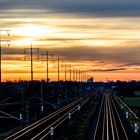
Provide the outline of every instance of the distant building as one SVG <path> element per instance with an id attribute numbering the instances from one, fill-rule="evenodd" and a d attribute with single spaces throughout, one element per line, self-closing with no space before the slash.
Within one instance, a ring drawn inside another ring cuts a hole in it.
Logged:
<path id="1" fill-rule="evenodd" d="M 51 81 L 51 79 L 49 78 L 46 80 L 44 81 L 50 83 Z"/>
<path id="2" fill-rule="evenodd" d="M 91 78 L 87 79 L 87 83 L 93 83 L 94 80 L 92 76 Z"/>

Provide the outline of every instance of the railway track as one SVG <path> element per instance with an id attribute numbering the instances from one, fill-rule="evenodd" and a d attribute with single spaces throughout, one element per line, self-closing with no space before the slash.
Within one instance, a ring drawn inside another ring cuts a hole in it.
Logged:
<path id="1" fill-rule="evenodd" d="M 51 134 L 51 130 L 54 129 L 55 129 L 66 120 L 70 118 L 69 117 L 78 110 L 92 98 L 96 93 L 97 92 L 93 92 L 84 97 L 82 97 L 71 103 L 67 105 L 53 113 L 43 118 L 28 126 L 24 128 L 10 136 L 9 136 L 3 140 L 19 140 L 23 139 L 28 140 L 26 139 L 35 140 L 41 139 L 40 140 L 46 139 L 47 136 Z"/>
<path id="2" fill-rule="evenodd" d="M 111 95 L 107 93 L 105 93 L 102 98 L 101 105 L 99 111 L 99 113 L 95 129 L 93 137 L 93 140 L 129 140 L 128 136 L 123 123 L 121 119 L 120 115 L 114 102 Z"/>

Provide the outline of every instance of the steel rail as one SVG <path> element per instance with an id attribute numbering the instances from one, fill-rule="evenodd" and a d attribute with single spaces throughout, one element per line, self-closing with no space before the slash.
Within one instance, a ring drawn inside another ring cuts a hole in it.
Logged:
<path id="1" fill-rule="evenodd" d="M 61 113 L 67 109 L 71 107 L 76 104 L 77 104 L 85 98 L 83 97 L 81 97 L 81 98 L 67 105 L 55 112 L 54 112 L 51 114 L 43 118 L 32 124 L 28 126 L 23 129 L 22 129 L 16 133 L 10 136 L 5 139 L 6 140 L 16 137 L 15 139 L 16 139 L 23 136 L 25 134 L 31 131 L 37 127 L 51 119 L 57 115 Z M 87 98 L 94 95 L 95 93 L 96 95 L 96 91 L 93 95 L 93 91 L 92 93 L 86 96 L 86 98 Z M 17 136 L 18 135 L 20 136 Z"/>
<path id="2" fill-rule="evenodd" d="M 104 100 L 105 96 L 104 98 L 104 95 L 103 95 L 101 103 L 101 107 L 100 108 L 98 117 L 95 130 L 93 140 L 95 140 L 97 132 L 98 124 L 99 126 L 99 121 L 101 116 L 101 112 Z"/>
<path id="3" fill-rule="evenodd" d="M 56 126 L 52 127 L 55 129 L 67 119 L 68 119 L 68 114 L 69 112 L 66 113 L 67 116 L 60 122 L 58 121 L 59 122 Z M 46 136 L 50 134 L 50 131 L 45 134 L 45 135 L 40 138 L 40 140 L 43 140 Z M 81 106 L 82 106 L 86 103 L 87 103 L 89 99 L 88 98 L 85 102 L 84 100 L 82 104 L 81 102 Z M 77 110 L 78 109 L 73 109 L 75 110 L 71 111 L 71 115 L 74 114 Z M 49 127 L 49 128 L 53 126 L 52 125 L 50 126 Z M 32 138 L 31 140 L 33 140 Z M 36 138 L 37 138 L 37 137 L 36 136 Z"/>
<path id="4" fill-rule="evenodd" d="M 102 140 L 104 140 L 104 136 L 105 134 L 104 135 L 105 123 L 105 118 L 106 114 L 105 116 L 105 111 L 106 109 L 104 104 L 103 115 L 103 127 L 102 136 Z"/>
<path id="5" fill-rule="evenodd" d="M 62 119 L 69 114 L 67 113 L 69 112 L 66 113 L 54 122 L 48 126 L 46 126 L 48 127 L 42 130 L 42 131 L 32 138 L 30 139 L 33 140 L 38 137 L 48 129 L 54 125 L 58 122 L 62 121 L 60 120 Z M 70 112 L 74 110 L 74 109 L 78 107 L 74 107 L 74 108 L 70 110 Z"/>
<path id="6" fill-rule="evenodd" d="M 111 104 L 112 104 L 110 100 L 109 104 L 110 103 L 110 107 L 111 111 L 114 124 L 115 130 L 116 130 L 117 140 L 119 140 L 119 135 L 116 123 L 115 118 L 113 111 L 112 105 Z M 109 97 L 110 99 L 110 96 Z"/>
<path id="7" fill-rule="evenodd" d="M 120 116 L 117 110 L 114 102 L 112 98 L 113 97 L 110 98 L 113 104 L 115 110 L 117 114 L 119 120 L 124 133 L 126 138 L 126 140 L 128 140 L 128 137 L 126 131 L 124 127 L 121 119 L 120 120 Z"/>
<path id="8" fill-rule="evenodd" d="M 115 140 L 114 131 L 113 123 L 112 114 L 114 112 L 110 112 L 114 110 L 111 110 L 110 98 L 108 97 L 111 95 L 107 94 L 107 99 L 108 103 L 109 113 L 111 125 L 112 134 L 113 140 Z"/>
<path id="9" fill-rule="evenodd" d="M 10 136 L 4 139 L 7 140 L 8 140 L 19 134 L 21 134 L 20 137 L 29 132 L 43 123 L 44 123 L 44 120 L 46 122 L 47 121 L 55 116 L 60 113 L 66 110 L 66 109 L 72 107 L 70 106 L 74 106 L 72 105 L 78 103 L 79 100 L 80 102 L 83 98 L 83 97 L 67 105 L 55 112 L 54 112 L 47 116 L 43 118 L 28 126 L 24 128 Z"/>
<path id="10" fill-rule="evenodd" d="M 105 99 L 106 111 L 106 130 L 107 136 L 107 140 L 109 140 L 109 123 L 108 112 L 107 99 L 107 94 L 105 94 L 106 98 L 105 97 L 106 101 Z"/>
<path id="11" fill-rule="evenodd" d="M 39 133 L 32 138 L 30 139 L 32 140 L 36 139 L 38 137 L 48 129 L 54 125 L 58 122 L 62 120 L 61 119 L 65 118 L 63 119 L 67 118 L 69 112 L 73 112 L 73 110 L 77 110 L 77 106 L 74 107 L 70 110 L 66 111 L 68 112 L 66 113 L 57 120 L 48 126 L 46 126 L 48 127 L 44 129 Z M 84 101 L 83 100 L 83 102 L 84 102 Z M 59 125 L 59 124 L 58 123 L 58 125 Z M 57 125 L 56 126 L 57 128 Z M 55 127 L 54 126 L 54 128 L 55 128 Z"/>

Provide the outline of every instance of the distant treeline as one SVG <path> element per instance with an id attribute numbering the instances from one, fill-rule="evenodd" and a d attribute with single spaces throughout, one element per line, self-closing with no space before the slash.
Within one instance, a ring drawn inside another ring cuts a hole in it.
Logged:
<path id="1" fill-rule="evenodd" d="M 140 91 L 140 82 L 135 81 L 125 82 L 117 81 L 116 84 L 116 89 L 115 89 L 118 93 L 119 96 L 133 97 L 136 96 L 135 93 L 136 91 Z"/>

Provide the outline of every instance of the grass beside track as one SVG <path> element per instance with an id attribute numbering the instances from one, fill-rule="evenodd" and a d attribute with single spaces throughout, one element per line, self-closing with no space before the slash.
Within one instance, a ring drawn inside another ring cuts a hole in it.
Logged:
<path id="1" fill-rule="evenodd" d="M 73 124 L 72 133 L 70 133 L 74 135 L 71 135 L 70 139 L 75 140 L 86 140 L 88 136 L 88 134 L 87 136 L 89 128 L 91 120 L 91 119 L 95 111 L 96 107 L 97 104 L 99 99 L 102 96 L 100 95 L 96 95 L 96 97 L 91 100 L 90 101 L 86 106 L 83 106 L 85 107 L 81 110 L 82 112 L 80 113 L 81 115 L 79 119 L 80 120 L 74 120 L 75 123 Z"/>
<path id="2" fill-rule="evenodd" d="M 140 107 L 140 97 L 124 97 L 123 100 L 124 103 L 131 107 Z"/>
<path id="3" fill-rule="evenodd" d="M 125 97 L 122 99 L 120 98 L 116 95 L 114 95 L 116 101 L 120 107 L 124 112 L 124 113 L 127 112 L 129 113 L 128 118 L 132 127 L 134 127 L 134 123 L 137 123 L 139 128 L 140 128 L 140 118 L 136 117 L 135 113 L 133 112 L 134 111 L 129 109 L 130 105 L 133 105 L 133 107 L 140 107 L 140 106 L 138 106 L 140 103 L 138 103 L 138 99 L 140 101 L 137 97 Z M 122 103 L 124 103 L 128 106 L 126 106 Z"/>

